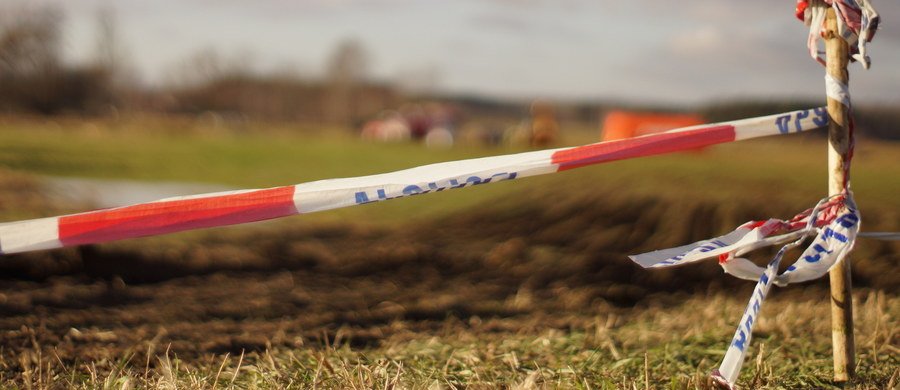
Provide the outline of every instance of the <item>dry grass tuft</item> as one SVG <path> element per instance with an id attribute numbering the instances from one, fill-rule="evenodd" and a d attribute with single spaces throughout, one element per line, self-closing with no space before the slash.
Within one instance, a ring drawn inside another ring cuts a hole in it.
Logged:
<path id="1" fill-rule="evenodd" d="M 461 327 L 458 320 L 437 334 L 412 332 L 396 334 L 379 345 L 357 350 L 350 348 L 350 339 L 318 347 L 291 349 L 275 347 L 263 351 L 190 360 L 179 359 L 167 350 L 156 356 L 151 368 L 127 355 L 116 361 L 63 363 L 58 357 L 42 355 L 39 347 L 18 356 L 25 370 L 15 377 L 0 377 L 1 386 L 34 389 L 118 389 L 141 388 L 166 389 L 506 389 L 715 389 L 707 374 L 718 364 L 743 304 L 743 298 L 720 293 L 686 299 L 682 304 L 663 306 L 651 302 L 633 310 L 585 317 L 573 315 L 566 330 L 533 324 L 526 330 L 493 331 L 492 319 L 473 321 Z M 826 304 L 818 297 L 808 297 L 805 291 L 787 291 L 766 302 L 756 335 L 739 383 L 747 388 L 777 389 L 838 388 L 830 379 L 830 335 Z M 858 292 L 857 320 L 858 378 L 848 389 L 882 389 L 895 387 L 900 376 L 898 317 L 900 313 L 900 298 L 875 291 Z"/>

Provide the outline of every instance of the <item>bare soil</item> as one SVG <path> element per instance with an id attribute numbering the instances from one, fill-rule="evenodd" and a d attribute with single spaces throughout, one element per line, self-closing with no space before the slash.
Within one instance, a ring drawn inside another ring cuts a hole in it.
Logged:
<path id="1" fill-rule="evenodd" d="M 23 370 L 27 354 L 51 356 L 66 365 L 94 361 L 115 361 L 129 355 L 143 356 L 168 350 L 182 359 L 207 359 L 211 355 L 260 351 L 274 346 L 315 348 L 346 343 L 352 348 L 376 346 L 388 338 L 422 333 L 451 334 L 461 327 L 480 332 L 528 331 L 529 327 L 568 329 L 589 321 L 600 312 L 627 311 L 636 306 L 676 304 L 692 294 L 725 289 L 747 294 L 752 283 L 733 283 L 714 262 L 669 270 L 644 270 L 630 262 L 626 255 L 678 245 L 720 234 L 742 222 L 769 216 L 787 216 L 795 211 L 761 203 L 738 206 L 710 205 L 698 200 L 627 196 L 611 190 L 562 194 L 549 203 L 546 194 L 526 194 L 513 201 L 490 204 L 440 221 L 412 222 L 397 228 L 376 228 L 360 224 L 323 224 L 312 226 L 243 229 L 239 227 L 214 230 L 206 237 L 175 248 L 148 247 L 136 239 L 125 245 L 100 245 L 7 256 L 0 263 L 0 374 L 8 378 Z M 855 264 L 855 285 L 898 293 L 900 274 L 884 271 L 899 260 L 895 244 L 866 241 L 867 255 Z M 817 281 L 804 288 L 827 288 L 827 281 Z"/>

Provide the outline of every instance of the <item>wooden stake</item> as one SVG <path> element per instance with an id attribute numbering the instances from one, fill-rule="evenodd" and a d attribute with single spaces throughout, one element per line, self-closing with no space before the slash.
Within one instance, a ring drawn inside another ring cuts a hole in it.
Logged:
<path id="1" fill-rule="evenodd" d="M 855 376 L 855 348 L 854 344 L 852 295 L 850 259 L 846 257 L 839 265 L 831 270 L 830 275 L 834 372 L 834 380 L 838 382 L 847 382 Z M 827 100 L 827 107 L 830 118 L 828 141 L 829 195 L 839 194 L 844 190 L 847 159 L 850 147 L 849 128 L 850 115 L 849 108 L 830 96 Z M 849 76 L 847 68 L 849 60 L 849 45 L 837 32 L 837 20 L 833 8 L 829 7 L 827 11 L 825 37 L 826 61 L 826 70 L 829 76 L 848 86 Z"/>

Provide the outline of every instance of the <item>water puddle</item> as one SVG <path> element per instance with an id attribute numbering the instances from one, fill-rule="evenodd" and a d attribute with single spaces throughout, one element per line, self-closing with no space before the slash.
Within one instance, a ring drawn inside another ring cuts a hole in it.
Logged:
<path id="1" fill-rule="evenodd" d="M 74 204 L 84 204 L 99 208 L 116 207 L 148 202 L 170 197 L 234 190 L 238 188 L 217 184 L 167 181 L 163 182 L 157 182 L 68 177 L 44 177 L 49 195 L 61 201 Z"/>

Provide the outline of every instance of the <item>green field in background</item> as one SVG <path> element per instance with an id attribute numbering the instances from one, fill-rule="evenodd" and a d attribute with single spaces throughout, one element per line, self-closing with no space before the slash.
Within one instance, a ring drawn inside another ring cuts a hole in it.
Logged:
<path id="1" fill-rule="evenodd" d="M 286 125 L 254 125 L 239 129 L 219 129 L 192 122 L 157 119 L 108 122 L 23 120 L 0 122 L 0 167 L 37 175 L 71 177 L 222 184 L 239 188 L 266 188 L 325 179 L 384 173 L 432 163 L 527 151 L 523 148 L 459 145 L 450 149 L 429 149 L 418 143 L 375 143 L 363 140 L 346 131 L 311 131 Z M 711 147 L 699 152 L 685 152 L 598 165 L 556 174 L 384 202 L 319 214 L 331 214 L 315 218 L 339 218 L 356 217 L 374 222 L 405 220 L 456 212 L 492 199 L 510 199 L 525 191 L 556 189 L 560 191 L 596 188 L 619 188 L 627 192 L 673 194 L 734 202 L 764 196 L 801 205 L 811 205 L 826 192 L 826 145 L 821 132 L 738 142 Z M 900 209 L 900 145 L 888 142 L 860 141 L 854 162 L 852 184 L 861 208 Z M 597 134 L 586 131 L 569 131 L 560 147 L 594 142 Z"/>

